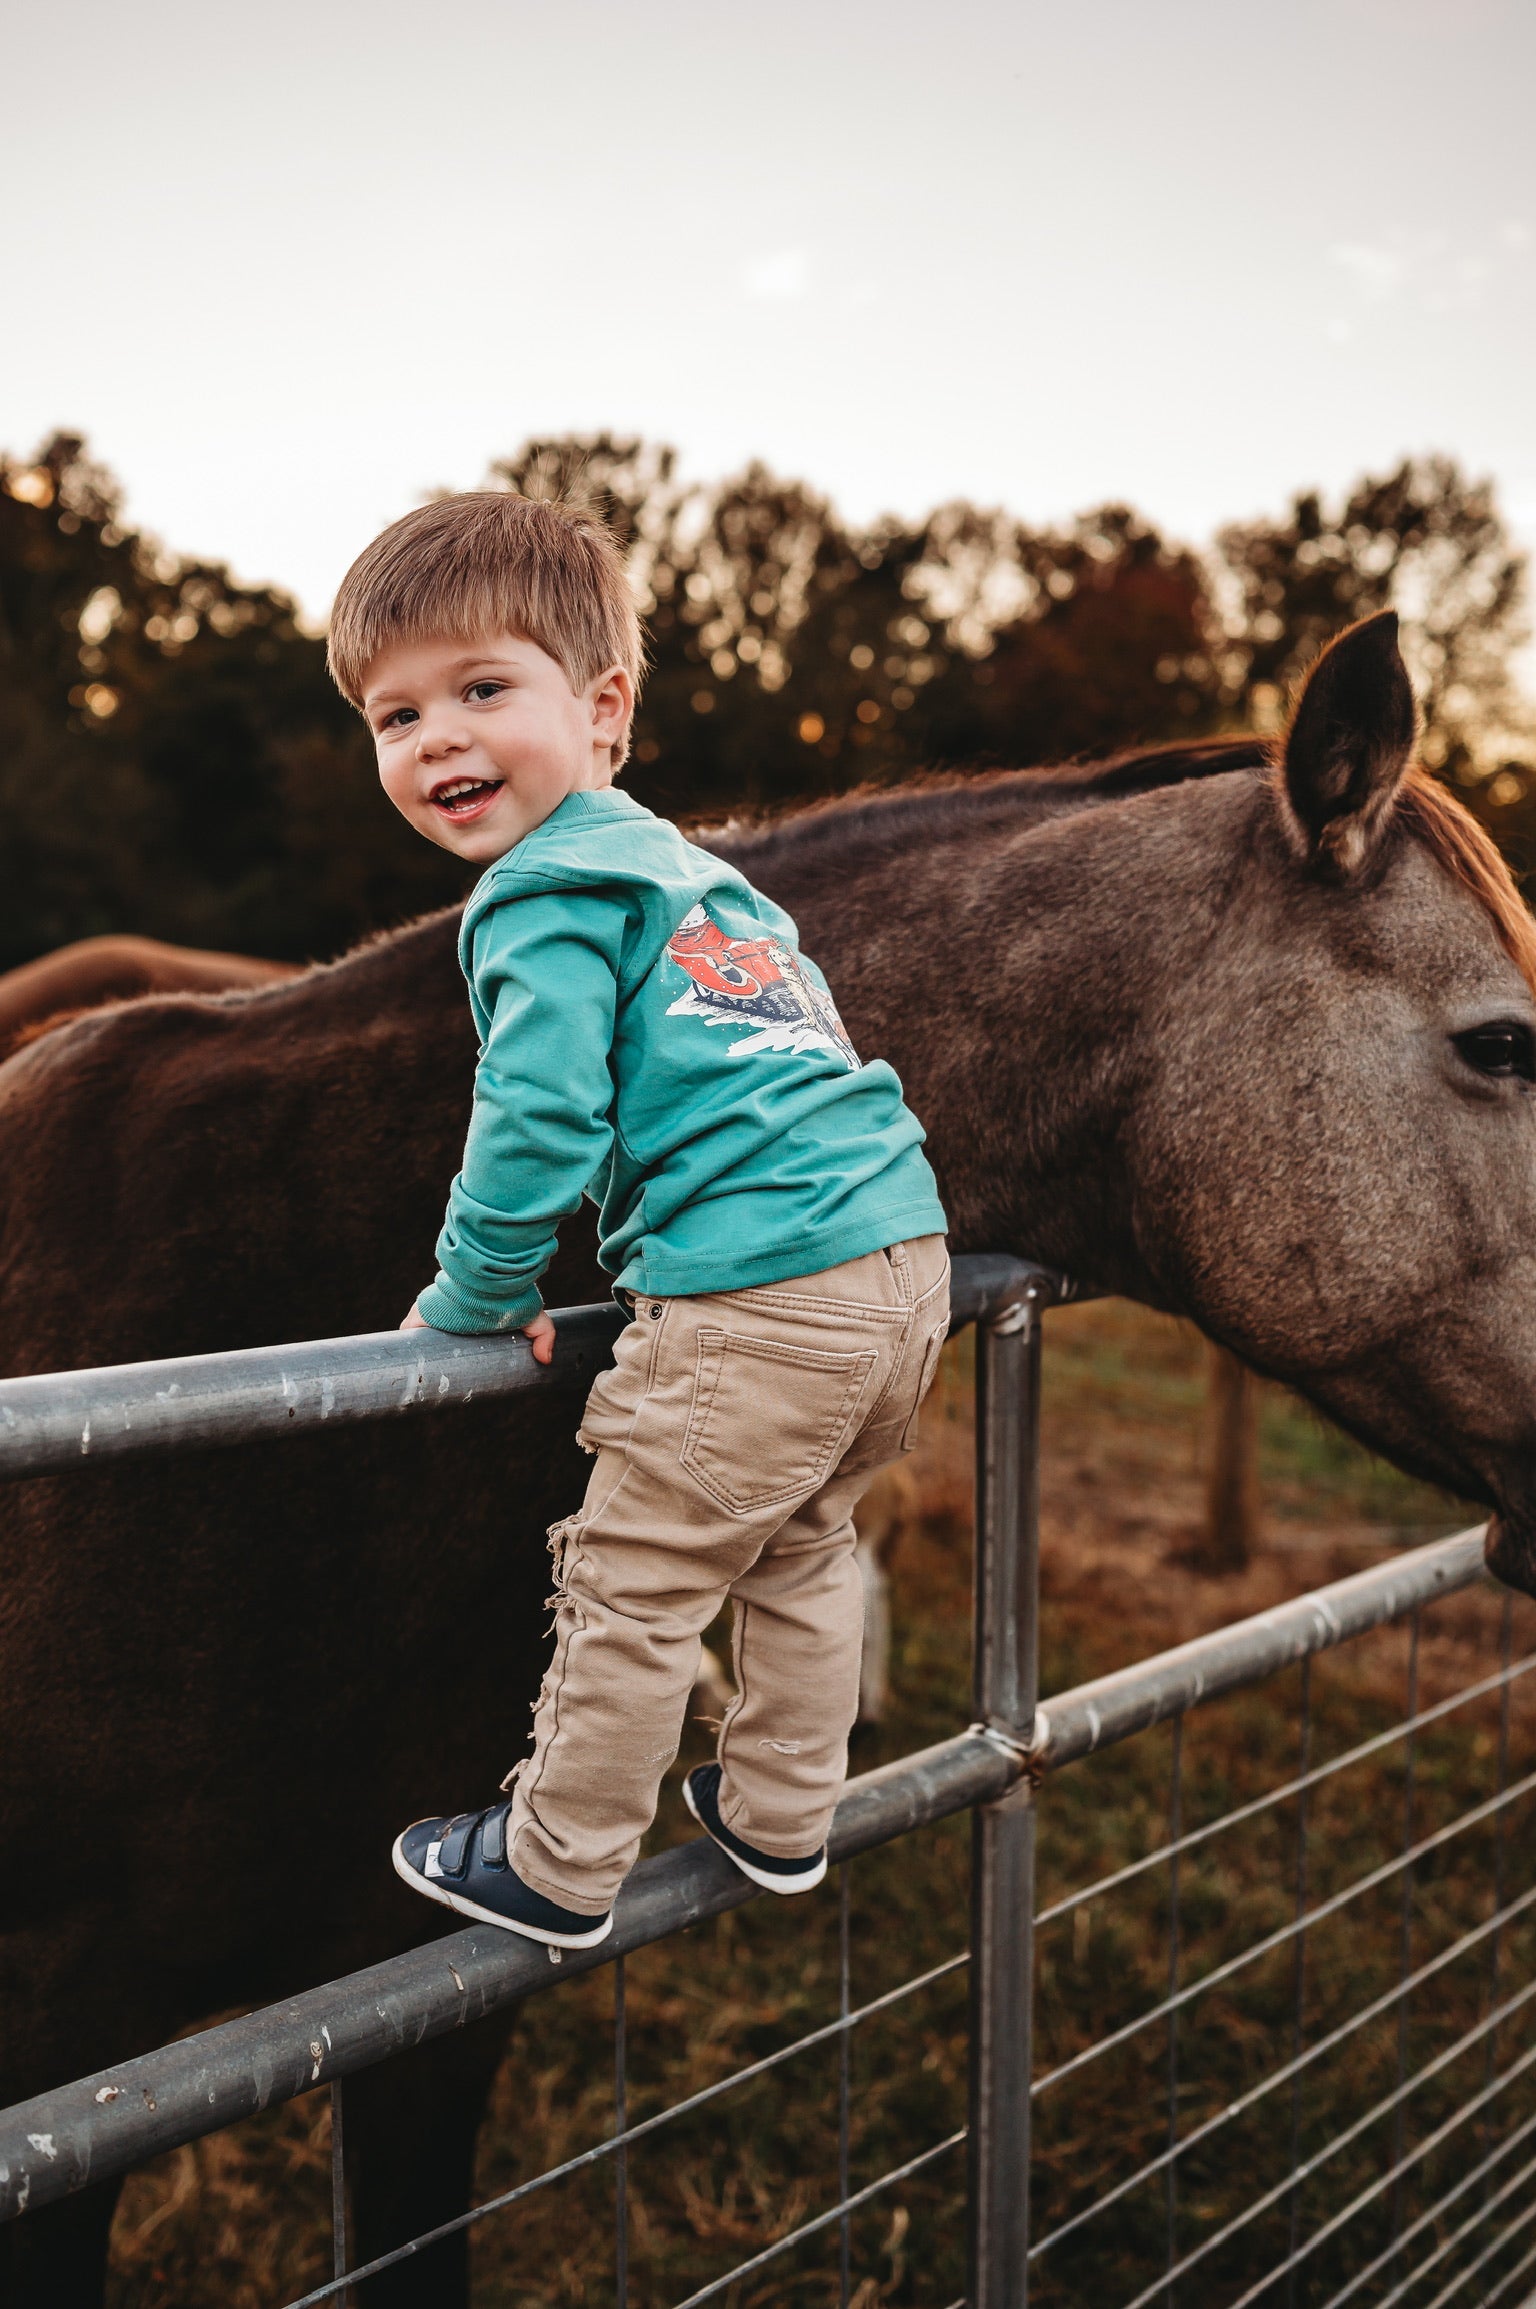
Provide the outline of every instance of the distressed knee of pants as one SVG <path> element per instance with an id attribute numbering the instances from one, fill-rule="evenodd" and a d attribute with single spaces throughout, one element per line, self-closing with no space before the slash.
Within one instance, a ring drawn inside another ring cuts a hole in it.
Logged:
<path id="1" fill-rule="evenodd" d="M 552 1587 L 543 1604 L 552 1615 L 550 1626 L 555 1638 L 554 1654 L 545 1673 L 533 1711 L 534 1752 L 518 1761 L 499 1783 L 503 1792 L 515 1794 L 539 1759 L 541 1746 L 547 1744 L 547 1729 L 543 1741 L 540 1736 L 540 1720 L 548 1705 L 552 1704 L 563 1680 L 566 1648 L 569 1640 L 572 1600 L 566 1583 L 567 1565 L 571 1547 L 584 1522 L 584 1514 L 580 1513 L 548 1527 L 547 1544 L 552 1570 Z"/>
<path id="2" fill-rule="evenodd" d="M 557 1613 L 566 1596 L 565 1577 L 566 1559 L 571 1535 L 582 1520 L 579 1516 L 566 1519 L 549 1527 L 547 1537 L 547 1547 L 551 1562 L 552 1578 L 551 1591 L 545 1599 L 545 1608 Z"/>

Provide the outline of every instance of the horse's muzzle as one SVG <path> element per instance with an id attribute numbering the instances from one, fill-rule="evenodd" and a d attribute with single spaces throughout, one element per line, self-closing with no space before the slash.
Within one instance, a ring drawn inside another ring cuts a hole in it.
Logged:
<path id="1" fill-rule="evenodd" d="M 1501 1509 L 1490 1518 L 1485 1543 L 1485 1562 L 1490 1572 L 1504 1584 L 1524 1594 L 1536 1597 L 1536 1527 L 1527 1516 Z"/>

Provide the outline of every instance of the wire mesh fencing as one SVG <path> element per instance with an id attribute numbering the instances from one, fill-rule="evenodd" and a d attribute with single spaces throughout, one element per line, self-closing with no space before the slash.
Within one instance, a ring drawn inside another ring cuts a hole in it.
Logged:
<path id="1" fill-rule="evenodd" d="M 1477 1533 L 1432 1545 L 1089 1684 L 1039 1699 L 1036 1493 L 1040 1314 L 1063 1290 L 1039 1269 L 994 1259 L 961 1276 L 957 1299 L 979 1321 L 973 1722 L 851 1784 L 837 1819 L 829 1890 L 793 1904 L 757 1899 L 718 1852 L 690 1843 L 645 1862 L 625 1891 L 612 1944 L 564 1962 L 497 1932 L 467 1931 L 0 2114 L 0 2211 L 14 2216 L 176 2146 L 195 2186 L 224 2139 L 261 2132 L 288 2191 L 330 2226 L 329 2274 L 290 2255 L 245 2297 L 299 2309 L 379 2298 L 382 2278 L 469 2231 L 479 2298 L 527 2303 L 764 2304 L 1092 2304 L 1094 2309 L 1334 2309 L 1335 2304 L 1523 2303 L 1536 2284 L 1536 1613 L 1483 1581 Z M 471 2209 L 361 2262 L 348 2223 L 348 2078 L 418 2040 L 516 2011 Z M 398 1373 L 336 1341 L 306 1350 L 316 1388 L 351 1355 L 363 1417 L 401 1408 Z M 286 1383 L 278 1369 L 198 1397 L 197 1422 L 282 1417 Z M 34 1396 L 56 1451 L 81 1407 Z M 415 1394 L 426 1409 L 448 1394 L 424 1367 Z"/>
<path id="2" fill-rule="evenodd" d="M 1045 1722 L 1067 1753 L 1040 1788 L 1030 2238 L 1011 2298 L 1076 2304 L 1429 2303 L 1513 2299 L 1536 2235 L 1536 1883 L 1531 1834 L 1535 1613 L 1476 1585 L 1446 1588 L 1446 1548 L 1393 1568 L 1433 1600 L 1148 1728 L 1077 1753 L 1099 1711 L 1144 1714 L 1221 1667 L 1214 1640 L 1046 1702 Z M 553 2299 L 578 2270 L 584 2298 L 699 2303 L 967 2299 L 965 1838 L 957 1816 L 911 1832 L 948 1848 L 955 1890 L 946 1915 L 924 1918 L 902 1894 L 901 1876 L 930 1887 L 942 1868 L 901 1840 L 844 1863 L 814 1919 L 763 1904 L 694 1929 L 697 1992 L 680 2014 L 675 1948 L 657 1943 L 544 2000 L 522 2067 L 600 2076 L 582 2111 L 596 2137 L 544 2165 L 549 2122 L 498 2128 L 510 2170 L 470 2220 L 498 2225 L 484 2280 L 516 2270 L 516 2298 Z M 801 1961 L 803 2026 L 748 2061 L 758 1988 L 789 1937 Z M 1338 1608 L 1327 1590 L 1310 1600 L 1311 1625 L 1236 1629 L 1273 1661 Z M 308 2290 L 302 2304 L 368 2295 L 362 2272 Z"/>
<path id="3" fill-rule="evenodd" d="M 1286 2305 L 1521 2302 L 1536 2235 L 1536 1746 L 1536 1612 L 1479 1584 L 1411 1606 L 1388 1625 L 1104 1754 L 1048 1790 L 1042 1805 L 1043 1878 L 1068 1884 L 1039 1912 L 1031 2298 L 1040 2303 Z M 1100 1820 L 1140 1816 L 1144 1850 L 1112 1867 L 1095 1867 Z"/>

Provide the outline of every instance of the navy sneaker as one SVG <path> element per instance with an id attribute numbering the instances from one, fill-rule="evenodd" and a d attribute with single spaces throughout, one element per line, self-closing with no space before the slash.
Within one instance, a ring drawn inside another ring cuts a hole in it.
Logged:
<path id="1" fill-rule="evenodd" d="M 584 1949 L 602 1942 L 612 1930 L 613 1912 L 586 1915 L 561 1906 L 525 1884 L 506 1860 L 506 1824 L 511 1801 L 503 1801 L 481 1811 L 424 1820 L 407 1828 L 395 1842 L 392 1855 L 395 1871 L 410 1887 L 464 1916 L 493 1925 L 558 1949 Z"/>
<path id="2" fill-rule="evenodd" d="M 691 1815 L 747 1878 L 763 1889 L 783 1895 L 806 1891 L 820 1884 L 827 1873 L 828 1857 L 826 1845 L 810 1857 L 786 1858 L 766 1853 L 737 1836 L 720 1821 L 718 1798 L 722 1769 L 717 1761 L 695 1767 L 683 1781 L 683 1798 Z"/>

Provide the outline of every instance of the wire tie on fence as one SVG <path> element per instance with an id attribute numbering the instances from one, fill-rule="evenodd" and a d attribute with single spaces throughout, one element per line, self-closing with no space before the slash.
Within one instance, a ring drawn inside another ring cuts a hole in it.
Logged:
<path id="1" fill-rule="evenodd" d="M 1050 1738 L 1049 1719 L 1043 1710 L 1036 1710 L 1028 1740 L 1022 1739 L 1002 1726 L 976 1721 L 967 1727 L 967 1735 L 986 1741 L 1007 1755 L 1017 1769 L 1017 1776 L 1028 1780 L 1031 1786 L 1039 1787 L 1045 1775 L 1045 1754 Z"/>
<path id="2" fill-rule="evenodd" d="M 1002 1308 L 994 1315 L 983 1318 L 985 1328 L 997 1337 L 1014 1336 L 1028 1329 L 1045 1297 L 1038 1283 L 1032 1281 L 1025 1286 L 1019 1297 Z"/>

